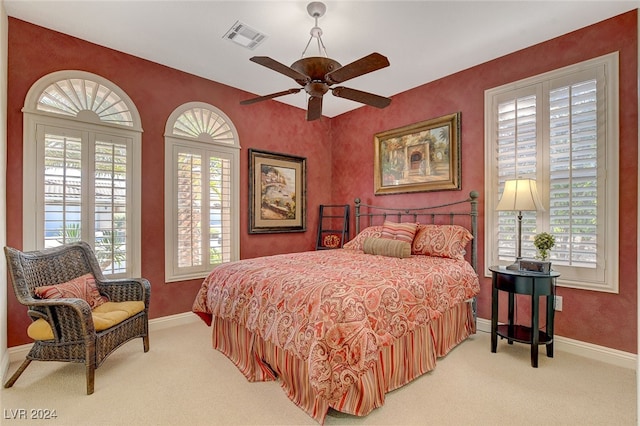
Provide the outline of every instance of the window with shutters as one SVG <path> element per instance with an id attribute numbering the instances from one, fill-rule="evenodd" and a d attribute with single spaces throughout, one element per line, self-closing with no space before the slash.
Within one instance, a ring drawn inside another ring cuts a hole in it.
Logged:
<path id="1" fill-rule="evenodd" d="M 165 282 L 205 277 L 217 264 L 239 259 L 239 145 L 236 131 L 230 120 L 218 109 L 208 104 L 193 102 L 181 106 L 174 111 L 167 122 L 165 137 L 165 195 L 166 273 Z"/>
<path id="2" fill-rule="evenodd" d="M 113 278 L 140 275 L 140 158 L 141 129 L 139 116 L 132 101 L 121 89 L 102 77 L 81 71 L 60 71 L 41 78 L 30 88 L 23 111 L 25 119 L 24 146 L 24 188 L 23 209 L 25 250 L 41 249 L 81 240 L 88 242 L 93 248 L 104 273 Z"/>
<path id="3" fill-rule="evenodd" d="M 555 235 L 556 244 L 549 253 L 553 268 L 561 273 L 558 285 L 609 292 L 618 292 L 618 162 L 619 154 L 618 131 L 618 52 L 486 91 L 485 95 L 486 211 L 485 265 L 511 264 L 516 256 L 516 212 L 496 211 L 506 179 L 535 178 L 546 211 L 522 212 L 522 258 L 535 258 L 534 236 L 542 231 Z"/>

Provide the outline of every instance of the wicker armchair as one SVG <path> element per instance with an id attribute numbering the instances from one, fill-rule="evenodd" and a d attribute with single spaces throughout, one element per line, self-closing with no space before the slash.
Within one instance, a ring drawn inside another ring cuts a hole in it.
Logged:
<path id="1" fill-rule="evenodd" d="M 87 395 L 94 393 L 94 383 L 95 371 L 113 351 L 126 342 L 139 337 L 143 339 L 144 352 L 149 351 L 148 322 L 148 314 L 150 295 L 150 284 L 145 278 L 109 280 L 105 279 L 92 249 L 87 243 L 77 242 L 54 248 L 30 252 L 22 252 L 12 248 L 5 247 L 9 275 L 18 301 L 29 309 L 27 313 L 33 321 L 42 318 L 48 322 L 53 332 L 53 340 L 36 340 L 21 366 L 5 384 L 5 388 L 11 387 L 33 360 L 85 363 Z M 135 301 L 144 301 L 144 310 L 103 331 L 95 331 L 91 308 L 85 300 L 76 298 L 40 299 L 34 297 L 36 288 L 67 282 L 88 273 L 93 273 L 100 294 L 108 297 L 112 302 Z"/>

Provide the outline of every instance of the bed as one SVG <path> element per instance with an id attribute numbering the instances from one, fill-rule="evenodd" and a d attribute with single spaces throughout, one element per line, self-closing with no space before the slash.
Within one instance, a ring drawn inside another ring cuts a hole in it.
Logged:
<path id="1" fill-rule="evenodd" d="M 192 310 L 211 326 L 213 347 L 228 357 L 249 381 L 279 380 L 288 398 L 321 424 L 330 408 L 361 417 L 384 404 L 385 394 L 434 369 L 438 359 L 475 332 L 475 297 L 479 291 L 477 268 L 477 194 L 474 190 L 466 200 L 423 208 L 380 208 L 355 201 L 356 236 L 340 249 L 284 254 L 237 261 L 217 266 L 205 279 L 195 299 Z"/>

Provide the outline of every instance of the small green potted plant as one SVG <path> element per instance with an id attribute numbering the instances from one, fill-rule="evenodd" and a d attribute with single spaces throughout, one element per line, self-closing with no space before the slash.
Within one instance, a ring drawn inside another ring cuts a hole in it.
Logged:
<path id="1" fill-rule="evenodd" d="M 534 245 L 538 252 L 537 258 L 543 261 L 547 261 L 549 257 L 549 252 L 555 245 L 555 238 L 551 233 L 543 232 L 536 235 L 534 241 Z"/>

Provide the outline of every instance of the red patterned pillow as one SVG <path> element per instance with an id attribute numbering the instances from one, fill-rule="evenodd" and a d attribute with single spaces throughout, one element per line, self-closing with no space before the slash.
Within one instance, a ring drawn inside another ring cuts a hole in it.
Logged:
<path id="1" fill-rule="evenodd" d="M 412 254 L 450 258 L 458 260 L 463 260 L 466 246 L 473 238 L 472 234 L 464 227 L 457 225 L 418 225 L 417 232 L 412 245 Z"/>
<path id="2" fill-rule="evenodd" d="M 416 232 L 417 224 L 415 223 L 399 223 L 388 221 L 384 221 L 383 226 L 381 237 L 384 238 L 408 242 L 410 244 L 412 243 Z"/>
<path id="3" fill-rule="evenodd" d="M 44 299 L 71 298 L 79 298 L 87 301 L 92 310 L 108 301 L 108 298 L 100 294 L 97 287 L 94 276 L 89 273 L 82 276 L 61 284 L 38 287 L 35 290 L 35 296 Z"/>
<path id="4" fill-rule="evenodd" d="M 365 238 L 371 237 L 380 238 L 381 236 L 383 225 L 374 225 L 376 226 L 371 226 L 364 229 L 355 237 L 351 240 L 343 245 L 343 249 L 363 250 L 363 246 Z"/>

